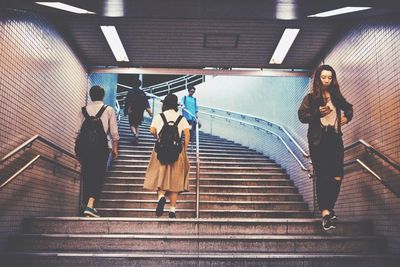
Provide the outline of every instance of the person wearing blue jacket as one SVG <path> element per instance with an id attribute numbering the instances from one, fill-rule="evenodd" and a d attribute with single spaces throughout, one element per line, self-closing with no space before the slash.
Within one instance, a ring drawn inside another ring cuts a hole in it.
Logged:
<path id="1" fill-rule="evenodd" d="M 198 112 L 198 108 L 197 99 L 193 96 L 196 90 L 194 86 L 189 86 L 188 89 L 188 95 L 182 97 L 181 104 L 183 105 L 182 114 L 185 117 L 189 124 L 191 128 L 190 133 L 190 139 L 193 140 L 194 134 L 196 127 L 196 121 Z"/>

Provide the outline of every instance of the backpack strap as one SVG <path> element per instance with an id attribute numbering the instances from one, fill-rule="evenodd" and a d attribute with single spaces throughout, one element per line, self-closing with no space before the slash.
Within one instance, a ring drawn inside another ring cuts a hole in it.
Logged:
<path id="1" fill-rule="evenodd" d="M 99 110 L 95 116 L 96 118 L 100 118 L 105 110 L 108 106 L 107 105 L 103 105 L 100 110 Z"/>
<path id="2" fill-rule="evenodd" d="M 86 106 L 85 106 L 81 108 L 83 114 L 85 119 L 91 118 L 90 117 L 90 116 L 87 111 Z"/>
<path id="3" fill-rule="evenodd" d="M 184 97 L 184 101 L 183 101 L 185 108 L 186 106 L 186 94 Z"/>
<path id="4" fill-rule="evenodd" d="M 163 121 L 164 125 L 167 125 L 168 123 L 164 114 L 165 113 L 160 113 L 160 115 Z"/>
<path id="5" fill-rule="evenodd" d="M 105 110 L 108 106 L 107 105 L 103 105 L 96 115 L 95 116 L 96 118 L 100 118 Z M 90 115 L 88 114 L 86 106 L 85 106 L 81 108 L 83 114 L 85 119 L 91 118 L 90 117 Z"/>
<path id="6" fill-rule="evenodd" d="M 173 125 L 177 127 L 183 117 L 182 115 L 179 115 L 177 119 L 174 123 L 175 124 Z"/>

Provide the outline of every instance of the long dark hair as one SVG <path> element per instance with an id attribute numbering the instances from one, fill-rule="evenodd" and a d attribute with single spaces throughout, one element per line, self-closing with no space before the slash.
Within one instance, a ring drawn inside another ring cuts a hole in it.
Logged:
<path id="1" fill-rule="evenodd" d="M 165 110 L 174 109 L 172 110 L 178 111 L 178 99 L 176 95 L 171 93 L 169 93 L 164 99 L 162 102 L 163 102 L 162 108 L 162 112 L 167 111 Z"/>
<path id="2" fill-rule="evenodd" d="M 341 100 L 344 98 L 340 90 L 340 87 L 338 82 L 337 79 L 336 71 L 329 65 L 319 65 L 316 70 L 314 74 L 312 92 L 313 100 L 316 101 L 323 102 L 322 97 L 322 88 L 323 86 L 320 77 L 321 73 L 323 70 L 330 71 L 332 74 L 332 81 L 328 89 L 328 90 L 331 95 L 333 99 L 333 101 L 337 100 Z"/>

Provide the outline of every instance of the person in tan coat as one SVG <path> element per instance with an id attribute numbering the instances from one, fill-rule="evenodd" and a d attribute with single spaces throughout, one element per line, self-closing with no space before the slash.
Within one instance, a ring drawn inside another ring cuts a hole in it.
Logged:
<path id="1" fill-rule="evenodd" d="M 178 194 L 182 192 L 189 191 L 189 183 L 188 179 L 189 169 L 189 161 L 186 153 L 188 145 L 190 141 L 190 126 L 185 118 L 183 116 L 177 125 L 179 136 L 181 137 L 183 131 L 184 136 L 184 144 L 178 158 L 175 162 L 168 164 L 161 163 L 157 157 L 157 152 L 153 149 L 149 164 L 147 170 L 144 183 L 144 188 L 153 191 L 157 191 L 158 198 L 158 202 L 156 210 L 156 216 L 161 217 L 164 211 L 164 206 L 166 202 L 166 198 L 169 198 L 170 204 L 169 218 L 176 218 L 176 209 Z M 178 112 L 178 99 L 176 95 L 172 94 L 168 94 L 163 101 L 162 112 L 168 122 L 176 122 L 181 115 Z M 164 121 L 159 113 L 153 120 L 150 129 L 150 133 L 158 139 L 159 135 L 164 125 Z"/>

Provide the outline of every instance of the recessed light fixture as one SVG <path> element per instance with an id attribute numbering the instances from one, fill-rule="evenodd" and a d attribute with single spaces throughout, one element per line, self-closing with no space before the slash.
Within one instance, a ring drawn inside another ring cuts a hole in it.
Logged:
<path id="1" fill-rule="evenodd" d="M 297 11 L 298 1 L 296 0 L 276 0 L 276 17 L 277 19 L 286 20 L 294 20 L 298 18 Z"/>
<path id="2" fill-rule="evenodd" d="M 123 17 L 124 15 L 124 5 L 125 1 L 123 0 L 105 0 L 101 2 L 103 2 L 103 6 L 104 16 L 109 17 Z"/>
<path id="3" fill-rule="evenodd" d="M 129 62 L 129 60 L 121 41 L 117 32 L 115 26 L 100 26 L 101 29 L 113 53 L 117 61 L 124 62 Z"/>
<path id="4" fill-rule="evenodd" d="M 282 64 L 282 63 L 294 41 L 296 37 L 300 30 L 301 29 L 286 28 L 278 44 L 270 61 L 269 64 Z"/>
<path id="5" fill-rule="evenodd" d="M 341 8 L 319 13 L 312 15 L 307 16 L 309 17 L 326 17 L 338 15 L 354 12 L 361 11 L 373 8 L 371 7 L 345 7 Z"/>
<path id="6" fill-rule="evenodd" d="M 59 2 L 34 2 L 37 4 L 46 6 L 58 9 L 79 14 L 94 14 L 96 13 L 83 9 L 79 8 L 69 5 Z"/>

